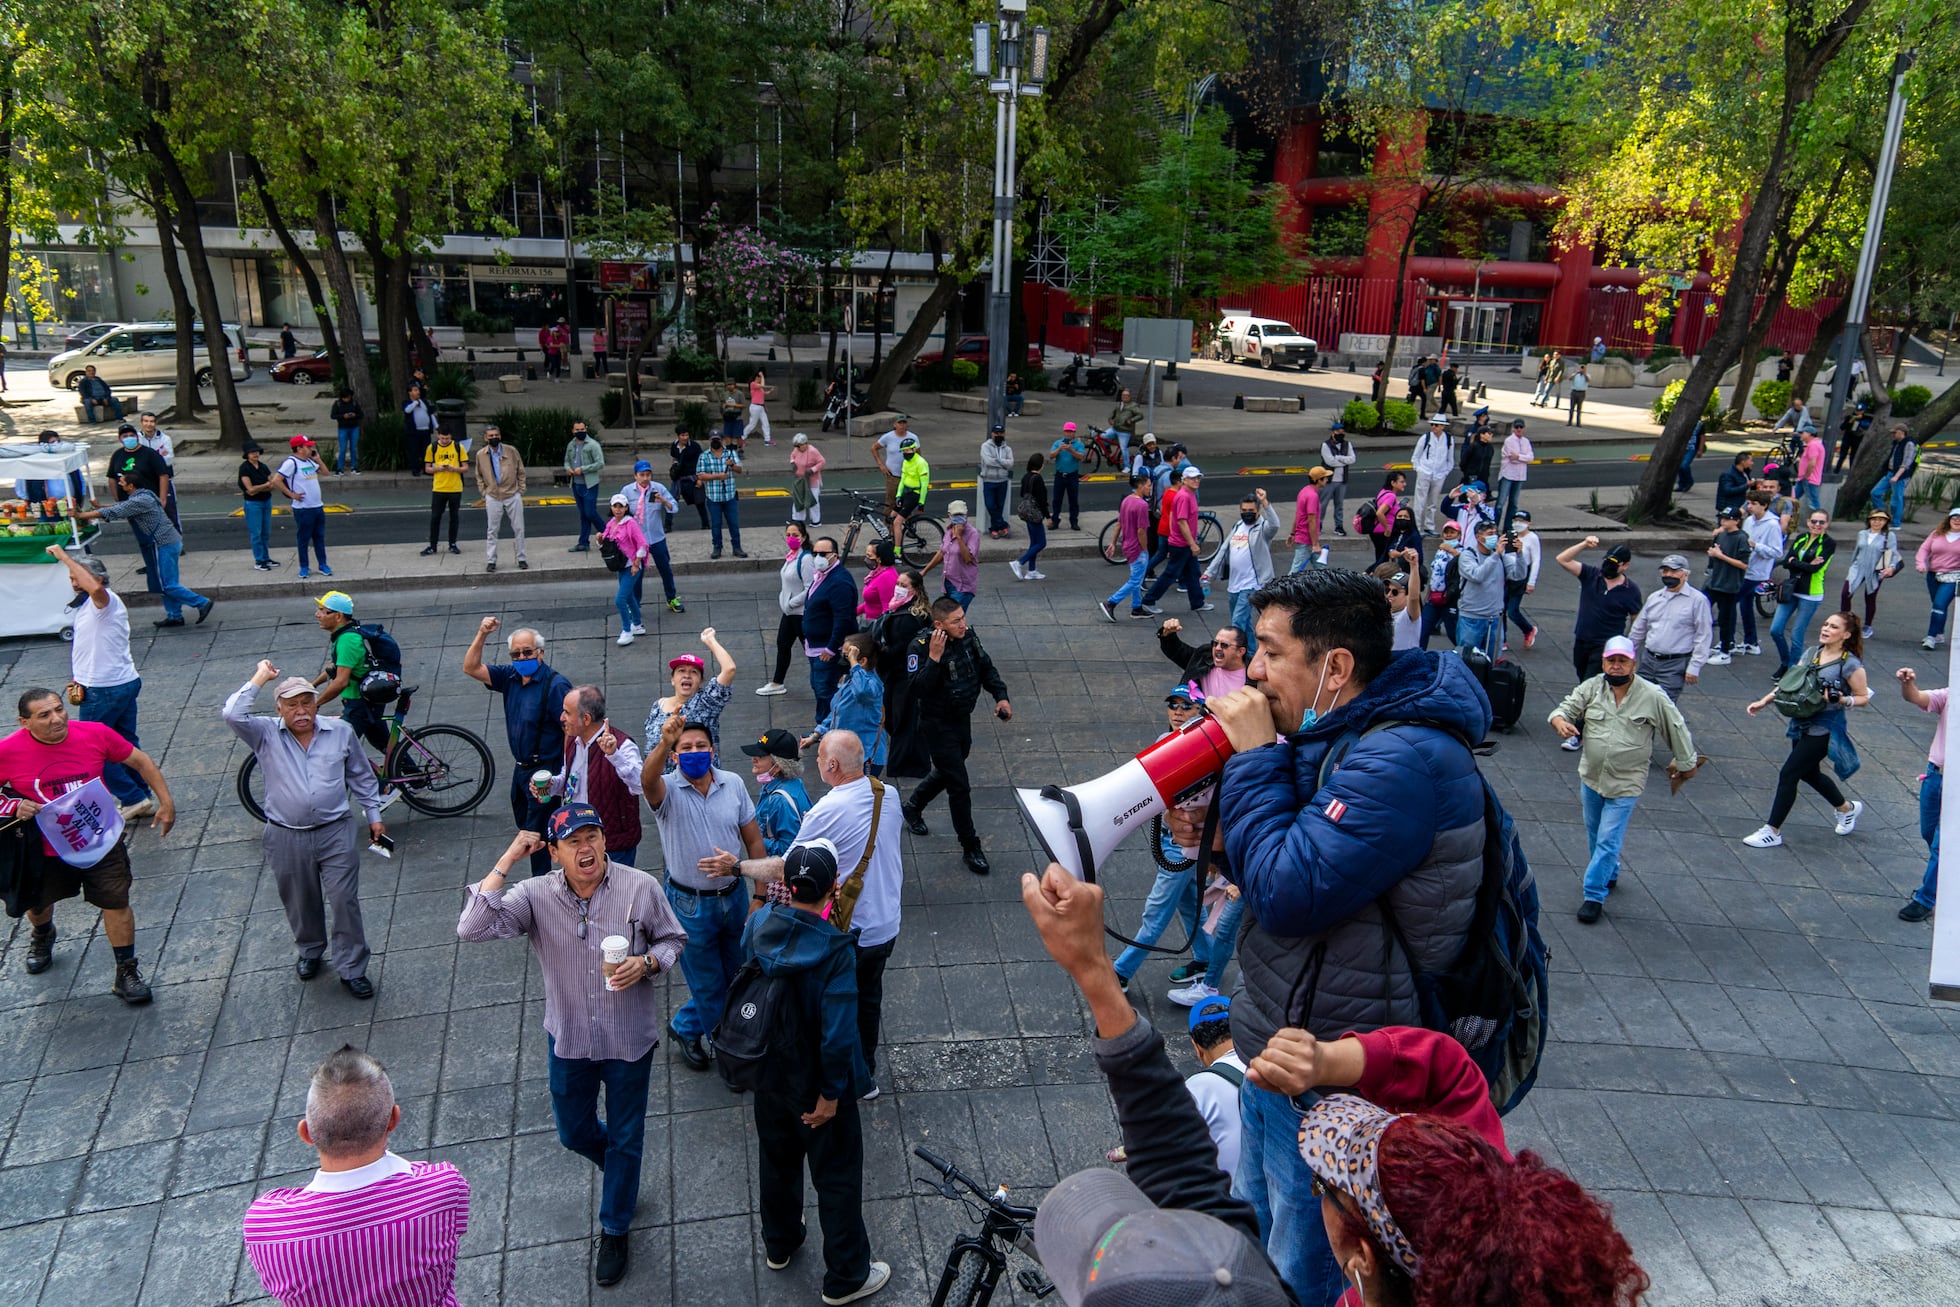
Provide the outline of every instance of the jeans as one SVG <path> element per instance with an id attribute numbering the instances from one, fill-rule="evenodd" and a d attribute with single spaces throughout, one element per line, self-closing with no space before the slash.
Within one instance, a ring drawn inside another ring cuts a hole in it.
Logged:
<path id="1" fill-rule="evenodd" d="M 137 728 L 137 701 L 142 685 L 141 677 L 115 686 L 87 686 L 84 701 L 79 707 L 79 720 L 103 724 L 117 732 L 133 746 L 140 747 Z M 121 763 L 104 762 L 103 780 L 119 805 L 131 805 L 150 797 L 150 790 L 131 769 Z"/>
<path id="2" fill-rule="evenodd" d="M 631 566 L 618 572 L 615 603 L 623 630 L 629 630 L 633 626 L 641 624 L 641 611 L 639 602 L 635 595 L 636 586 L 641 577 Z"/>
<path id="3" fill-rule="evenodd" d="M 593 1162 L 603 1173 L 600 1219 L 601 1230 L 608 1235 L 627 1235 L 636 1211 L 642 1161 L 645 1120 L 653 1050 L 634 1061 L 559 1058 L 551 1037 L 547 1035 L 548 1074 L 554 1120 L 561 1145 Z M 600 1122 L 596 1108 L 602 1087 L 605 1094 L 605 1122 Z"/>
<path id="4" fill-rule="evenodd" d="M 1912 896 L 1914 901 L 1927 908 L 1935 908 L 1939 865 L 1939 841 L 1943 778 L 1941 768 L 1929 763 L 1919 791 L 1920 834 L 1929 847 L 1929 856 L 1921 886 Z"/>
<path id="5" fill-rule="evenodd" d="M 343 472 L 358 468 L 358 447 L 360 432 L 359 427 L 337 427 L 337 469 Z"/>
<path id="6" fill-rule="evenodd" d="M 1807 630 L 1820 607 L 1822 600 L 1821 596 L 1794 596 L 1784 599 L 1778 608 L 1771 626 L 1771 636 L 1778 650 L 1780 662 L 1786 666 L 1793 664 L 1804 650 Z M 1793 624 L 1794 630 L 1787 639 L 1785 633 Z"/>
<path id="7" fill-rule="evenodd" d="M 1211 933 L 1206 948 L 1207 958 L 1204 982 L 1212 988 L 1224 992 L 1223 985 L 1226 970 L 1235 952 L 1245 907 L 1243 895 L 1237 898 L 1229 899 L 1219 911 L 1217 924 Z"/>
<path id="8" fill-rule="evenodd" d="M 1128 603 L 1134 611 L 1142 605 L 1143 583 L 1148 560 L 1148 555 L 1140 552 L 1137 558 L 1129 564 L 1129 574 L 1125 584 L 1109 597 L 1106 602 L 1113 608 L 1128 595 Z"/>
<path id="9" fill-rule="evenodd" d="M 1525 481 L 1500 478 L 1498 482 L 1497 510 L 1500 530 L 1509 531 L 1511 527 L 1512 517 L 1520 506 L 1521 491 Z"/>
<path id="10" fill-rule="evenodd" d="M 125 417 L 121 401 L 112 397 L 98 400 L 85 400 L 81 403 L 84 408 L 87 421 L 92 424 L 104 420 L 96 415 L 96 410 L 100 408 L 111 414 L 119 421 Z"/>
<path id="11" fill-rule="evenodd" d="M 818 657 L 809 657 L 810 679 L 815 701 L 815 721 L 821 722 L 829 715 L 832 700 L 844 669 L 843 656 L 839 654 L 826 661 Z"/>
<path id="12" fill-rule="evenodd" d="M 951 598 L 960 604 L 962 608 L 970 611 L 977 592 L 956 590 L 950 583 L 943 583 L 943 592 L 946 597 Z"/>
<path id="13" fill-rule="evenodd" d="M 255 563 L 270 562 L 269 539 L 271 516 L 271 505 L 269 499 L 257 498 L 244 500 L 243 509 L 252 551 Z"/>
<path id="14" fill-rule="evenodd" d="M 1242 1134 L 1240 1164 L 1232 1185 L 1233 1195 L 1253 1208 L 1266 1249 L 1281 1277 L 1304 1307 L 1332 1307 L 1344 1290 L 1344 1281 L 1327 1239 L 1321 1201 L 1311 1195 L 1313 1177 L 1300 1154 L 1298 1135 L 1304 1115 L 1293 1100 L 1247 1082 L 1240 1092 Z"/>
<path id="15" fill-rule="evenodd" d="M 1871 502 L 1874 507 L 1887 507 L 1893 522 L 1903 522 L 1904 504 L 1908 478 L 1902 471 L 1898 476 L 1882 478 L 1875 484 L 1871 494 Z"/>
<path id="16" fill-rule="evenodd" d="M 1145 596 L 1144 605 L 1151 605 L 1171 588 L 1181 582 L 1189 595 L 1191 609 L 1198 612 L 1206 602 L 1201 586 L 1200 571 L 1192 550 L 1182 545 L 1168 545 L 1161 574 Z"/>
<path id="17" fill-rule="evenodd" d="M 1159 869 L 1146 899 L 1135 939 L 1142 944 L 1156 944 L 1174 918 L 1182 917 L 1187 937 L 1192 941 L 1195 960 L 1203 964 L 1207 959 L 1206 946 L 1208 939 L 1198 928 L 1199 895 L 1193 870 L 1189 868 L 1176 872 Z M 1144 948 L 1133 945 L 1125 948 L 1113 964 L 1117 975 L 1127 983 L 1152 954 Z"/>
<path id="18" fill-rule="evenodd" d="M 160 545 L 155 546 L 154 578 L 158 583 L 166 618 L 181 620 L 183 608 L 204 609 L 211 601 L 182 585 L 179 580 L 179 561 L 182 550 L 182 544 Z"/>
<path id="19" fill-rule="evenodd" d="M 1584 875 L 1584 896 L 1587 901 L 1603 903 L 1609 892 L 1611 882 L 1617 878 L 1622 846 L 1627 826 L 1638 800 L 1638 795 L 1607 799 L 1589 785 L 1581 782 L 1582 807 L 1588 839 L 1589 859 Z"/>
<path id="20" fill-rule="evenodd" d="M 1080 472 L 1063 473 L 1058 471 L 1054 478 L 1050 525 L 1059 528 L 1065 498 L 1067 502 L 1071 529 L 1079 529 L 1079 496 Z"/>
<path id="21" fill-rule="evenodd" d="M 1336 534 L 1346 535 L 1346 483 L 1341 481 L 1332 481 L 1323 485 L 1320 499 L 1321 521 L 1320 525 L 1324 526 L 1326 517 L 1331 507 Z"/>
<path id="22" fill-rule="evenodd" d="M 1004 413 L 1009 416 L 1021 416 L 1023 412 L 1024 400 L 1024 394 L 1017 394 L 1004 395 Z"/>
<path id="23" fill-rule="evenodd" d="M 1459 612 L 1456 621 L 1456 649 L 1459 654 L 1465 654 L 1472 649 L 1481 649 L 1494 664 L 1498 656 L 1501 615 L 1494 617 L 1472 617 Z"/>
<path id="24" fill-rule="evenodd" d="M 310 542 L 314 550 L 318 566 L 325 568 L 328 564 L 324 541 L 325 512 L 323 507 L 303 508 L 294 507 L 292 511 L 297 543 L 298 563 L 301 568 L 307 567 L 307 549 Z"/>
<path id="25" fill-rule="evenodd" d="M 1741 620 L 1743 635 L 1743 643 L 1754 647 L 1760 644 L 1755 605 L 1755 582 L 1745 580 L 1743 587 L 1738 596 L 1738 610 Z"/>
<path id="26" fill-rule="evenodd" d="M 1232 623 L 1243 635 L 1245 647 L 1245 656 L 1248 662 L 1257 650 L 1257 642 L 1253 630 L 1255 617 L 1251 602 L 1253 591 L 1232 591 L 1230 598 L 1230 607 Z"/>
<path id="27" fill-rule="evenodd" d="M 1027 522 L 1029 545 L 1017 561 L 1025 568 L 1032 568 L 1040 552 L 1045 548 L 1046 538 L 1046 529 L 1042 521 Z"/>
<path id="28" fill-rule="evenodd" d="M 1295 545 L 1289 568 L 1289 573 L 1296 573 L 1306 570 L 1313 565 L 1318 553 L 1318 547 L 1304 542 Z"/>
<path id="29" fill-rule="evenodd" d="M 1456 614 L 1444 604 L 1425 601 L 1421 609 L 1418 647 L 1426 650 L 1433 634 L 1440 628 L 1453 646 L 1456 638 Z"/>
<path id="30" fill-rule="evenodd" d="M 738 500 L 731 499 L 724 501 L 710 501 L 707 505 L 712 538 L 712 550 L 718 554 L 722 547 L 723 524 L 726 524 L 731 545 L 737 552 L 742 549 L 740 538 Z"/>
<path id="31" fill-rule="evenodd" d="M 584 485 L 582 475 L 574 473 L 571 489 L 579 517 L 579 537 L 576 548 L 588 549 L 590 534 L 603 532 L 605 525 L 598 511 L 598 488 Z"/>
<path id="32" fill-rule="evenodd" d="M 681 967 L 691 998 L 671 1016 L 672 1027 L 684 1037 L 711 1036 L 721 1017 L 730 983 L 743 961 L 741 937 L 749 905 L 746 889 L 739 884 L 730 892 L 716 896 L 702 894 L 668 880 L 666 895 L 688 939 L 681 958 Z"/>
<path id="33" fill-rule="evenodd" d="M 1521 606 L 1525 593 L 1523 587 L 1519 586 L 1515 592 L 1507 595 L 1505 610 L 1505 615 L 1522 634 L 1529 635 L 1537 629 L 1537 624 L 1524 613 Z"/>
<path id="34" fill-rule="evenodd" d="M 984 507 L 987 517 L 989 531 L 1004 531 L 1008 529 L 1007 504 L 1009 482 L 1003 481 L 982 481 L 981 486 Z"/>
<path id="35" fill-rule="evenodd" d="M 1800 502 L 1807 503 L 1811 511 L 1822 511 L 1821 496 L 1821 483 L 1798 481 L 1794 487 L 1795 496 Z"/>
<path id="36" fill-rule="evenodd" d="M 666 599 L 670 602 L 677 598 L 677 590 L 671 566 L 668 542 L 664 539 L 648 544 L 649 559 L 660 575 Z M 644 565 L 634 580 L 633 593 L 636 605 L 642 597 L 646 569 Z"/>
<path id="37" fill-rule="evenodd" d="M 1943 637 L 1946 632 L 1948 613 L 1960 584 L 1939 581 L 1936 573 L 1929 571 L 1924 575 L 1931 600 L 1931 608 L 1927 633 L 1929 637 Z"/>

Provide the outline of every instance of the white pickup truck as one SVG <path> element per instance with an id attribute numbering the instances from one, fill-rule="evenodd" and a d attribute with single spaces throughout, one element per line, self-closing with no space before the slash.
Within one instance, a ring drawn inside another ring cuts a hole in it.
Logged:
<path id="1" fill-rule="evenodd" d="M 1297 331 L 1292 325 L 1280 320 L 1255 317 L 1245 310 L 1227 310 L 1216 328 L 1208 351 L 1211 358 L 1227 362 L 1243 361 L 1269 369 L 1292 364 L 1304 370 L 1311 368 L 1318 351 L 1316 342 Z"/>

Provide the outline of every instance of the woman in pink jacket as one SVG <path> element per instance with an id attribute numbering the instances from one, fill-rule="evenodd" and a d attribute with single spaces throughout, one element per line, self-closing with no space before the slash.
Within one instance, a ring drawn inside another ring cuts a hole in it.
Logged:
<path id="1" fill-rule="evenodd" d="M 617 642 L 621 646 L 631 645 L 636 635 L 645 633 L 640 605 L 635 595 L 635 583 L 642 573 L 649 554 L 649 546 L 642 531 L 631 515 L 629 501 L 624 494 L 614 494 L 610 501 L 611 517 L 601 534 L 601 553 L 605 553 L 605 542 L 612 542 L 625 557 L 625 564 L 617 574 L 618 587 L 614 601 L 622 624 Z"/>
<path id="2" fill-rule="evenodd" d="M 791 488 L 791 520 L 817 525 L 821 522 L 820 499 L 825 458 L 804 432 L 798 432 L 793 437 L 790 458 L 795 478 Z"/>
<path id="3" fill-rule="evenodd" d="M 1931 610 L 1927 634 L 1922 641 L 1923 648 L 1932 649 L 1944 643 L 1948 612 L 1960 584 L 1960 504 L 1955 504 L 1942 523 L 1920 546 L 1915 557 L 1917 570 L 1925 576 L 1931 600 Z"/>

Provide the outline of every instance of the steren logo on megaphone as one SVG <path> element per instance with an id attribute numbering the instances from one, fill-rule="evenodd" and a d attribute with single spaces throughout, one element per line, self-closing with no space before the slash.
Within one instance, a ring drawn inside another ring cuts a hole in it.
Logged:
<path id="1" fill-rule="evenodd" d="M 1117 769 L 1079 786 L 1016 790 L 1017 803 L 1051 859 L 1082 880 L 1095 881 L 1097 868 L 1131 831 L 1168 808 L 1192 800 L 1211 786 L 1234 751 L 1220 723 L 1208 714 L 1200 714 L 1179 730 L 1156 742 Z"/>

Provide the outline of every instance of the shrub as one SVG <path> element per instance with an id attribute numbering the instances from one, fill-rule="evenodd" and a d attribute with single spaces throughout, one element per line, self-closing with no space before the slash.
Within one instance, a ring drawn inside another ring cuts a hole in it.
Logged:
<path id="1" fill-rule="evenodd" d="M 1341 416 L 1345 428 L 1351 431 L 1363 431 L 1375 429 L 1379 422 L 1380 416 L 1372 402 L 1357 398 L 1347 402 L 1342 409 Z"/>
<path id="2" fill-rule="evenodd" d="M 433 372 L 429 376 L 429 399 L 433 401 L 440 400 L 463 400 L 466 404 L 474 402 L 478 395 L 479 387 L 470 365 L 454 362 L 437 363 Z"/>
<path id="3" fill-rule="evenodd" d="M 384 412 L 363 423 L 358 460 L 365 471 L 398 471 L 406 469 L 409 464 L 404 448 L 408 432 L 405 416 L 399 412 Z M 414 452 L 418 460 L 422 451 L 418 450 Z"/>
<path id="4" fill-rule="evenodd" d="M 1049 372 L 1044 369 L 1035 369 L 1023 375 L 1024 390 L 1028 392 L 1046 392 L 1052 390 L 1053 380 Z"/>
<path id="5" fill-rule="evenodd" d="M 712 417 L 708 404 L 698 401 L 691 401 L 679 406 L 676 426 L 685 426 L 698 442 L 705 443 L 711 432 L 718 432 L 720 428 L 718 415 Z"/>
<path id="6" fill-rule="evenodd" d="M 1651 349 L 1647 360 L 1650 365 L 1662 365 L 1682 357 L 1682 352 L 1679 347 L 1671 345 L 1656 345 Z"/>
<path id="7" fill-rule="evenodd" d="M 488 421 L 498 427 L 505 443 L 516 449 L 527 465 L 548 476 L 551 469 L 561 467 L 572 424 L 587 418 L 583 411 L 570 408 L 510 408 L 498 409 Z"/>
<path id="8" fill-rule="evenodd" d="M 457 313 L 457 323 L 466 333 L 474 335 L 506 335 L 514 332 L 514 323 L 511 318 L 492 315 L 470 308 L 464 308 Z"/>
<path id="9" fill-rule="evenodd" d="M 1933 397 L 1930 388 L 1918 385 L 1907 385 L 1893 393 L 1891 416 L 1899 418 L 1908 418 L 1916 415 L 1925 409 Z"/>
<path id="10" fill-rule="evenodd" d="M 803 377 L 797 381 L 793 406 L 796 410 L 805 412 L 818 410 L 821 405 L 821 391 L 817 380 L 812 377 Z"/>
<path id="11" fill-rule="evenodd" d="M 1418 419 L 1418 411 L 1414 404 L 1403 400 L 1387 399 L 1384 404 L 1385 426 L 1390 430 L 1408 431 L 1414 428 Z"/>
<path id="12" fill-rule="evenodd" d="M 599 402 L 602 426 L 613 427 L 623 425 L 622 418 L 624 410 L 623 391 L 609 389 L 600 393 Z"/>
<path id="13" fill-rule="evenodd" d="M 1773 419 L 1780 417 L 1787 409 L 1793 390 L 1793 383 L 1773 380 L 1764 380 L 1757 383 L 1751 392 L 1750 401 L 1762 417 Z"/>
<path id="14" fill-rule="evenodd" d="M 1656 423 L 1664 423 L 1671 414 L 1686 384 L 1685 379 L 1672 382 L 1652 401 L 1651 412 Z M 1712 390 L 1704 407 L 1703 418 L 1714 419 L 1722 412 L 1720 390 Z"/>
<path id="15" fill-rule="evenodd" d="M 1412 403 L 1388 398 L 1379 412 L 1373 402 L 1363 399 L 1352 399 L 1344 407 L 1341 414 L 1345 427 L 1352 431 L 1407 430 L 1413 427 L 1417 420 L 1417 409 Z"/>
<path id="16" fill-rule="evenodd" d="M 721 380 L 722 372 L 720 361 L 711 353 L 690 347 L 676 345 L 670 349 L 663 366 L 662 376 L 668 383 L 712 381 Z"/>
<path id="17" fill-rule="evenodd" d="M 979 376 L 979 368 L 972 360 L 956 359 L 951 363 L 951 371 L 956 389 L 963 391 L 970 389 L 977 383 Z"/>

